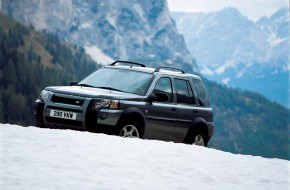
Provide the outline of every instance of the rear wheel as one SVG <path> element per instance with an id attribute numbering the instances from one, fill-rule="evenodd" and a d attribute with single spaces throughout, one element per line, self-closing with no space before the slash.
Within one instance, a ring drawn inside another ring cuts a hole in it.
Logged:
<path id="1" fill-rule="evenodd" d="M 133 122 L 123 122 L 120 126 L 118 132 L 117 130 L 117 135 L 121 137 L 137 138 L 141 138 L 142 134 L 141 136 L 140 128 L 139 124 L 137 122 L 131 121 Z"/>
<path id="2" fill-rule="evenodd" d="M 195 136 L 193 140 L 193 144 L 196 145 L 201 146 L 205 146 L 205 141 L 203 136 L 198 134 L 198 135 Z"/>
<path id="3" fill-rule="evenodd" d="M 207 139 L 207 135 L 205 131 L 203 130 L 198 130 L 194 132 L 192 136 L 192 144 L 194 145 L 207 147 L 208 140 Z"/>

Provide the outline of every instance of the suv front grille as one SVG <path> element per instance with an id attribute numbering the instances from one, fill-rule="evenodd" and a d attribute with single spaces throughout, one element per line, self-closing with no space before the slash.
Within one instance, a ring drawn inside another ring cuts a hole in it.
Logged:
<path id="1" fill-rule="evenodd" d="M 55 95 L 54 95 L 51 100 L 52 102 L 59 103 L 67 104 L 71 105 L 82 106 L 84 102 L 84 100 L 70 98 L 66 98 Z"/>
<path id="2" fill-rule="evenodd" d="M 74 109 L 63 108 L 61 107 L 51 106 L 47 106 L 47 108 L 52 109 L 54 109 L 62 111 L 66 111 L 79 113 L 83 113 L 83 111 Z"/>

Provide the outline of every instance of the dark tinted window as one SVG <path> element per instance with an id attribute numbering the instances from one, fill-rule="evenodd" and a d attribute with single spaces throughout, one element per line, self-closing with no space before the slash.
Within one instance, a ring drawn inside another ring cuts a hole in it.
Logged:
<path id="1" fill-rule="evenodd" d="M 154 87 L 154 92 L 155 94 L 159 92 L 167 94 L 170 102 L 172 102 L 172 88 L 171 79 L 169 78 L 160 78 L 156 84 L 155 89 Z"/>
<path id="2" fill-rule="evenodd" d="M 188 81 L 179 79 L 174 79 L 175 88 L 176 92 L 177 99 L 177 103 L 194 104 L 194 99 L 192 90 Z"/>
<path id="3" fill-rule="evenodd" d="M 200 106 L 208 107 L 210 105 L 209 102 L 207 95 L 206 90 L 203 83 L 201 82 L 203 81 L 197 80 L 193 80 L 193 82 L 196 92 L 197 92 L 198 102 Z"/>
<path id="4" fill-rule="evenodd" d="M 191 86 L 189 82 L 187 80 L 187 85 L 189 93 L 190 101 L 191 104 L 195 104 L 195 100 Z"/>

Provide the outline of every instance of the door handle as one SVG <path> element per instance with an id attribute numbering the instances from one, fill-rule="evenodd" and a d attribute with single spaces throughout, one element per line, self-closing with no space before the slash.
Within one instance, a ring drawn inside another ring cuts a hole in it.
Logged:
<path id="1" fill-rule="evenodd" d="M 193 110 L 194 113 L 198 113 L 198 110 Z"/>
<path id="2" fill-rule="evenodd" d="M 171 110 L 172 111 L 176 111 L 176 108 L 172 107 Z"/>

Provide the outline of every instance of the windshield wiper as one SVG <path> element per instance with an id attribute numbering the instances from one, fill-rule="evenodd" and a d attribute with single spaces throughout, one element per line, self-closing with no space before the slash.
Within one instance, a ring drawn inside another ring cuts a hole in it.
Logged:
<path id="1" fill-rule="evenodd" d="M 77 86 L 87 87 L 98 88 L 110 90 L 122 92 L 126 92 L 115 88 L 109 87 L 98 86 L 94 86 L 86 84 L 77 84 Z"/>
<path id="2" fill-rule="evenodd" d="M 110 87 L 106 87 L 98 86 L 94 88 L 98 88 L 110 90 L 122 92 L 126 92 L 115 88 Z"/>
<path id="3" fill-rule="evenodd" d="M 77 86 L 87 87 L 91 87 L 96 88 L 96 87 L 91 85 L 85 84 L 77 84 Z"/>

